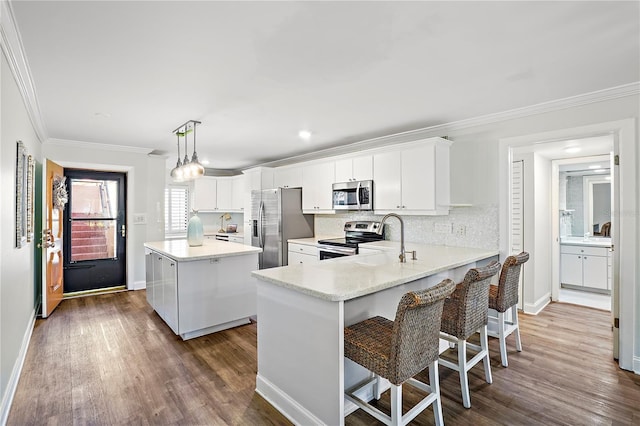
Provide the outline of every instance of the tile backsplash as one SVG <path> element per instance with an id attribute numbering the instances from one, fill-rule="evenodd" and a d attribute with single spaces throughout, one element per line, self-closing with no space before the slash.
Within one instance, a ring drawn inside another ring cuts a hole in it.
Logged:
<path id="1" fill-rule="evenodd" d="M 499 248 L 498 219 L 498 205 L 475 205 L 471 207 L 454 207 L 447 216 L 409 216 L 401 215 L 405 224 L 405 241 L 414 243 L 456 246 L 495 250 Z M 354 212 L 345 214 L 325 215 L 315 215 L 315 234 L 323 236 L 344 236 L 343 226 L 346 221 L 357 220 L 382 220 L 383 216 L 365 212 Z M 385 240 L 400 241 L 400 224 L 398 220 L 390 217 L 385 224 Z"/>

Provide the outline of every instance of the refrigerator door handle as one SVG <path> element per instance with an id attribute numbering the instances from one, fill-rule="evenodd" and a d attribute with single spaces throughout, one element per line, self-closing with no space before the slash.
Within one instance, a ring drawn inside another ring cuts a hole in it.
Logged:
<path id="1" fill-rule="evenodd" d="M 260 248 L 264 248 L 263 233 L 264 228 L 263 227 L 263 218 L 264 206 L 264 202 L 261 201 L 260 203 L 258 215 L 258 239 Z"/>

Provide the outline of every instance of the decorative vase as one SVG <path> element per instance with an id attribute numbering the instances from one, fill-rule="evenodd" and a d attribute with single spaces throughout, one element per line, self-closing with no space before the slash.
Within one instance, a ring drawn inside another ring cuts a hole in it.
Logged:
<path id="1" fill-rule="evenodd" d="M 190 219 L 188 223 L 187 232 L 187 238 L 189 246 L 199 246 L 203 245 L 204 238 L 203 225 L 201 220 L 198 216 L 195 210 L 193 215 Z"/>

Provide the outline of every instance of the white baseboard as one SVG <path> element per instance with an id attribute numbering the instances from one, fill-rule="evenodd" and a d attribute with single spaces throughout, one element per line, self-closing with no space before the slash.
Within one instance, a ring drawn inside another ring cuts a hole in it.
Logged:
<path id="1" fill-rule="evenodd" d="M 297 425 L 322 425 L 324 423 L 282 390 L 266 379 L 258 374 L 256 377 L 256 392 L 266 400 L 282 414 L 293 423 Z"/>
<path id="2" fill-rule="evenodd" d="M 633 370 L 635 374 L 640 375 L 640 357 L 634 357 L 633 360 Z"/>
<path id="3" fill-rule="evenodd" d="M 21 347 L 13 369 L 7 385 L 7 389 L 2 397 L 2 401 L 0 407 L 0 425 L 5 425 L 7 421 L 12 402 L 16 392 L 18 383 L 26 356 L 30 340 L 34 327 L 36 316 L 36 311 L 32 310 L 31 317 L 28 326 L 23 337 Z"/>
<path id="4" fill-rule="evenodd" d="M 525 302 L 523 312 L 527 314 L 537 315 L 550 303 L 551 297 L 551 293 L 546 293 L 543 297 L 539 298 L 534 304 L 526 303 Z"/>
<path id="5" fill-rule="evenodd" d="M 144 281 L 134 281 L 133 286 L 134 287 L 129 290 L 137 290 L 146 289 L 146 281 L 142 280 Z"/>

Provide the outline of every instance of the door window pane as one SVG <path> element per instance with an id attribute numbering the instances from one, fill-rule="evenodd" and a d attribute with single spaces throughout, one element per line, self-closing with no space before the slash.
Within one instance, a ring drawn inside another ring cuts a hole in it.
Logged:
<path id="1" fill-rule="evenodd" d="M 72 193 L 70 210 L 71 230 L 71 262 L 115 258 L 117 251 L 117 240 L 118 182 L 110 180 L 72 179 L 70 183 Z"/>

